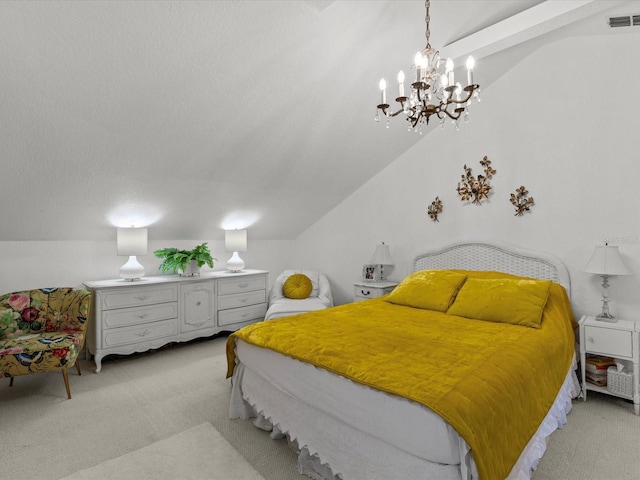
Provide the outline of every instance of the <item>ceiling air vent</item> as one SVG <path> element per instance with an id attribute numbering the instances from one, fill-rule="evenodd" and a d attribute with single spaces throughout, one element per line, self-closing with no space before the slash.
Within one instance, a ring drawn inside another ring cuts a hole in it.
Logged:
<path id="1" fill-rule="evenodd" d="M 636 26 L 640 26 L 640 15 L 625 15 L 623 16 L 609 17 L 608 23 L 611 28 L 625 27 Z"/>

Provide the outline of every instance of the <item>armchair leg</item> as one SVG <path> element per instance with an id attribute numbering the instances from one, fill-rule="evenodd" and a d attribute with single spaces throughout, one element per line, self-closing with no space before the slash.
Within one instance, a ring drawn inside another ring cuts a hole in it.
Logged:
<path id="1" fill-rule="evenodd" d="M 14 378 L 16 377 L 10 377 L 10 386 L 13 386 Z"/>
<path id="2" fill-rule="evenodd" d="M 82 375 L 80 366 L 79 361 L 80 360 L 76 360 L 75 364 L 78 374 L 78 375 Z"/>
<path id="3" fill-rule="evenodd" d="M 68 379 L 67 368 L 63 368 L 62 371 L 63 376 L 66 389 L 67 393 L 68 399 L 71 399 L 71 396 L 69 383 Z"/>

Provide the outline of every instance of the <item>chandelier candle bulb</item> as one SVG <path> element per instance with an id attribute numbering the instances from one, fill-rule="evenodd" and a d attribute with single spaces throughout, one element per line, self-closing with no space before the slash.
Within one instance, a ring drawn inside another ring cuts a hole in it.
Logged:
<path id="1" fill-rule="evenodd" d="M 473 70 L 475 62 L 472 56 L 468 56 L 466 63 L 467 71 L 467 84 L 472 86 L 473 82 Z"/>
<path id="2" fill-rule="evenodd" d="M 454 85 L 454 63 L 452 59 L 448 58 L 446 62 L 446 72 L 448 75 L 448 84 L 450 85 Z"/>
<path id="3" fill-rule="evenodd" d="M 459 103 L 455 105 L 456 110 L 458 108 L 464 108 L 461 96 L 462 96 L 462 87 L 461 85 L 458 81 L 456 84 L 456 99 Z"/>
<path id="4" fill-rule="evenodd" d="M 381 104 L 386 104 L 386 81 L 383 79 L 381 79 L 379 83 L 379 87 L 381 91 Z"/>
<path id="5" fill-rule="evenodd" d="M 404 89 L 404 84 L 405 76 L 403 71 L 402 70 L 398 73 L 398 77 L 397 77 L 399 85 L 399 97 L 401 97 L 401 98 L 405 96 Z"/>
<path id="6" fill-rule="evenodd" d="M 421 80 L 421 72 L 422 60 L 422 56 L 420 52 L 417 52 L 414 58 L 414 62 L 416 70 L 416 82 L 420 82 Z"/>

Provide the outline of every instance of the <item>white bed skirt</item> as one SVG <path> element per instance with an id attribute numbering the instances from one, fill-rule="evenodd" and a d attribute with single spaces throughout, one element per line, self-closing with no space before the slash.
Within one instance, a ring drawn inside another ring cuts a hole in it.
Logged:
<path id="1" fill-rule="evenodd" d="M 414 402 L 374 390 L 302 362 L 285 357 L 266 349 L 255 348 L 239 340 L 236 347 L 239 361 L 234 370 L 229 418 L 256 418 L 256 427 L 273 430 L 272 437 L 286 435 L 299 450 L 299 472 L 315 479 L 378 480 L 478 480 L 477 471 L 468 445 L 451 427 L 432 411 Z M 563 385 L 551 409 L 509 475 L 508 480 L 528 480 L 546 449 L 546 437 L 566 423 L 566 416 L 571 408 L 571 401 L 579 392 L 574 360 Z M 331 388 L 317 383 L 332 382 Z"/>

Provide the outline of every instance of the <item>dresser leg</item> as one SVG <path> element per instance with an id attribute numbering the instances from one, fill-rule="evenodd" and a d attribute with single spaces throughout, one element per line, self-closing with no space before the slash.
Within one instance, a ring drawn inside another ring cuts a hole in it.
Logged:
<path id="1" fill-rule="evenodd" d="M 94 356 L 94 359 L 96 366 L 95 372 L 96 374 L 100 372 L 101 370 L 101 365 L 102 355 L 98 353 L 97 352 Z"/>

